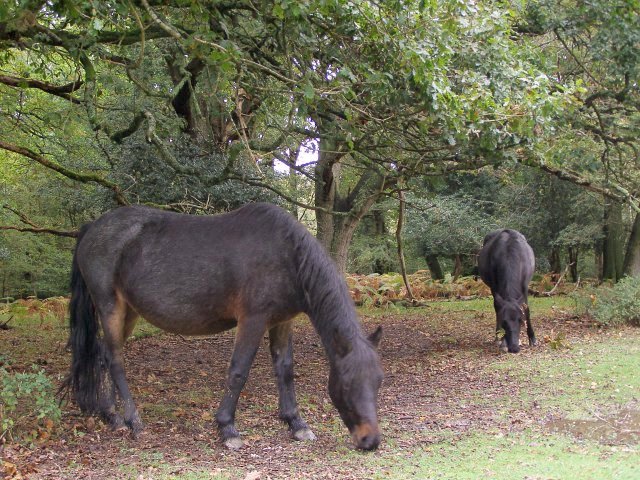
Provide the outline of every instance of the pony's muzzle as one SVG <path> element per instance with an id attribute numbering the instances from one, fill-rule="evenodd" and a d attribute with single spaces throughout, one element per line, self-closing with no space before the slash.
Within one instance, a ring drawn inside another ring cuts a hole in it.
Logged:
<path id="1" fill-rule="evenodd" d="M 358 449 L 371 451 L 376 449 L 380 443 L 380 432 L 377 426 L 367 423 L 355 426 L 352 432 L 352 438 L 355 445 Z"/>

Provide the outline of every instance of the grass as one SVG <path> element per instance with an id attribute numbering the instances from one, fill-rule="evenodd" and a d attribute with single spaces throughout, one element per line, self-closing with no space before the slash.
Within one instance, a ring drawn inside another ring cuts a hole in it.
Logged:
<path id="1" fill-rule="evenodd" d="M 388 439 L 383 452 L 363 458 L 361 453 L 344 451 L 324 457 L 327 468 L 338 468 L 352 461 L 366 464 L 372 479 L 482 479 L 563 480 L 567 479 L 594 480 L 630 480 L 640 478 L 640 464 L 637 460 L 640 450 L 637 440 L 629 444 L 615 445 L 572 436 L 572 434 L 553 431 L 545 425 L 536 425 L 521 431 L 474 431 L 469 434 L 458 436 L 436 434 L 434 443 L 419 448 L 405 449 L 401 447 L 402 438 Z M 640 391 L 640 331 L 630 330 L 609 335 L 596 342 L 577 345 L 570 352 L 561 354 L 548 353 L 541 360 L 536 356 L 500 356 L 486 367 L 488 371 L 509 372 L 522 386 L 519 398 L 507 397 L 495 400 L 505 416 L 515 413 L 508 406 L 535 400 L 538 408 L 567 417 L 593 418 L 594 411 L 609 412 L 638 400 Z M 518 416 L 528 412 L 516 412 Z"/>
<path id="2" fill-rule="evenodd" d="M 141 318 L 137 322 L 133 332 L 129 340 L 137 340 L 145 338 L 154 336 L 162 333 L 162 330 L 156 327 L 145 320 Z"/>
<path id="3" fill-rule="evenodd" d="M 493 313 L 493 301 L 491 297 L 486 297 L 482 298 L 476 298 L 469 300 L 462 301 L 458 300 L 449 300 L 437 301 L 430 303 L 428 307 L 424 307 L 428 311 L 439 311 L 452 312 L 467 311 L 476 313 L 479 312 L 486 312 Z M 557 296 L 553 297 L 529 297 L 529 304 L 533 315 L 547 315 L 560 309 L 569 311 L 575 307 L 575 300 L 567 296 Z"/>
<path id="4" fill-rule="evenodd" d="M 307 471 L 323 471 L 336 478 L 405 479 L 457 479 L 562 480 L 569 479 L 628 480 L 640 478 L 639 441 L 611 442 L 578 435 L 568 430 L 555 430 L 542 421 L 531 422 L 519 429 L 506 427 L 510 415 L 526 417 L 530 406 L 536 404 L 537 418 L 601 419 L 624 408 L 639 409 L 640 393 L 640 330 L 628 327 L 601 331 L 584 329 L 577 335 L 567 329 L 566 348 L 546 348 L 517 355 L 488 355 L 481 347 L 465 352 L 452 343 L 451 349 L 439 356 L 425 357 L 425 368 L 443 358 L 474 361 L 486 376 L 508 376 L 518 388 L 499 397 L 485 398 L 482 391 L 469 394 L 460 401 L 486 406 L 494 401 L 502 425 L 455 432 L 451 430 L 394 432 L 375 453 L 356 452 L 349 446 L 344 427 L 331 406 L 327 405 L 328 420 L 311 426 L 319 437 L 344 439 L 332 451 L 301 445 L 292 450 L 290 478 L 309 478 Z M 235 468 L 224 462 L 218 452 L 203 444 L 179 459 L 180 453 L 165 454 L 136 448 L 122 453 L 123 458 L 133 458 L 137 461 L 117 463 L 113 473 L 120 478 L 141 478 L 190 480 L 213 479 L 243 479 L 254 470 L 250 465 Z M 494 320 L 491 298 L 462 301 L 438 301 L 421 308 L 361 309 L 371 323 L 384 323 L 384 316 L 421 318 L 434 343 L 446 344 L 462 338 L 450 322 L 484 321 L 488 340 Z M 42 345 L 54 352 L 62 351 L 67 334 L 67 326 L 55 319 L 20 314 L 12 322 L 13 329 L 0 335 L 0 360 L 26 366 L 42 357 L 49 362 L 45 367 L 53 371 L 52 364 L 65 360 L 60 353 L 50 354 Z M 530 298 L 533 316 L 555 318 L 559 312 L 571 313 L 575 302 L 568 296 Z M 176 419 L 174 403 L 141 403 L 147 419 L 164 419 L 177 424 L 188 419 Z M 216 400 L 221 392 L 207 389 L 206 393 L 188 389 L 175 395 L 183 403 L 201 403 Z M 134 331 L 134 339 L 157 335 L 160 330 L 141 320 Z M 301 392 L 298 399 L 304 410 L 324 411 L 326 405 L 317 405 Z M 68 464 L 66 473 L 81 477 L 83 472 L 81 464 Z M 17 351 L 10 339 L 19 337 L 31 338 Z M 392 431 L 394 418 L 382 418 L 383 431 Z M 251 437 L 252 427 L 246 422 L 240 422 Z M 265 435 L 265 427 L 260 425 L 255 435 Z M 422 365 L 417 363 L 414 367 L 418 377 Z M 262 444 L 257 441 L 254 451 L 257 455 Z M 260 478 L 271 477 L 266 469 Z M 210 467 L 202 464 L 211 458 Z"/>
<path id="5" fill-rule="evenodd" d="M 229 480 L 236 477 L 229 472 L 223 469 L 215 467 L 210 469 L 206 468 L 193 468 L 189 467 L 188 461 L 184 460 L 181 465 L 153 462 L 148 462 L 144 469 L 140 470 L 140 465 L 133 466 L 123 465 L 118 469 L 119 478 L 149 478 L 155 480 L 167 480 L 171 479 L 190 480 Z"/>
<path id="6" fill-rule="evenodd" d="M 508 373 L 518 382 L 529 384 L 527 392 L 539 402 L 543 402 L 547 407 L 560 409 L 573 419 L 592 415 L 595 409 L 624 405 L 635 399 L 640 398 L 640 346 L 636 329 L 623 329 L 606 336 L 604 342 L 600 336 L 598 342 L 577 344 L 569 350 L 561 353 L 549 352 L 530 359 L 526 369 L 521 368 L 519 358 L 509 356 L 499 363 L 493 364 L 490 368 Z M 623 331 L 632 334 L 628 337 L 623 336 Z"/>
<path id="7" fill-rule="evenodd" d="M 637 461 L 638 448 L 625 450 L 587 442 L 580 443 L 569 437 L 542 433 L 534 431 L 526 431 L 513 435 L 492 435 L 476 433 L 458 442 L 434 445 L 417 451 L 401 452 L 389 458 L 381 459 L 378 471 L 372 478 L 379 479 L 394 479 L 409 478 L 454 480 L 477 479 L 512 480 L 516 479 L 539 480 L 545 479 L 622 480 L 640 478 L 640 465 Z"/>
<path id="8" fill-rule="evenodd" d="M 479 314 L 492 317 L 492 322 L 494 317 L 493 301 L 491 297 L 485 297 L 462 301 L 450 299 L 430 302 L 427 306 L 413 307 L 406 307 L 398 305 L 377 308 L 371 307 L 360 307 L 358 310 L 361 316 L 365 316 L 375 320 L 391 315 L 396 316 L 408 315 L 415 316 L 424 316 L 426 322 L 438 321 L 437 314 L 454 314 L 464 321 L 476 318 Z M 534 323 L 536 317 L 553 315 L 572 312 L 576 306 L 575 300 L 568 296 L 557 296 L 553 297 L 529 297 L 529 303 Z"/>

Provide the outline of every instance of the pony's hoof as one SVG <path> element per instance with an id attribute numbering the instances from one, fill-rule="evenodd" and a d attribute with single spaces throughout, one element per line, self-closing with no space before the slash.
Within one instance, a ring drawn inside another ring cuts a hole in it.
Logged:
<path id="1" fill-rule="evenodd" d="M 143 435 L 145 430 L 144 429 L 142 425 L 130 429 L 131 430 L 133 439 L 137 440 Z"/>
<path id="2" fill-rule="evenodd" d="M 508 353 L 508 349 L 507 345 L 505 345 L 501 344 L 499 347 L 499 351 L 502 353 Z"/>
<path id="3" fill-rule="evenodd" d="M 138 439 L 144 430 L 144 425 L 137 414 L 133 419 L 129 421 L 125 420 L 126 425 L 131 429 L 132 435 L 134 439 Z"/>
<path id="4" fill-rule="evenodd" d="M 295 440 L 302 441 L 312 441 L 316 440 L 316 437 L 314 433 L 308 428 L 304 428 L 294 432 L 293 433 L 292 435 Z"/>
<path id="5" fill-rule="evenodd" d="M 529 339 L 529 346 L 532 347 L 537 347 L 539 344 L 538 339 L 534 337 L 535 338 Z"/>
<path id="6" fill-rule="evenodd" d="M 237 450 L 241 449 L 244 445 L 244 443 L 240 437 L 233 437 L 229 438 L 224 441 L 224 445 L 231 450 Z"/>
<path id="7" fill-rule="evenodd" d="M 109 418 L 107 422 L 112 431 L 119 431 L 124 430 L 128 428 L 124 421 L 124 419 L 119 415 L 115 415 L 110 418 Z"/>

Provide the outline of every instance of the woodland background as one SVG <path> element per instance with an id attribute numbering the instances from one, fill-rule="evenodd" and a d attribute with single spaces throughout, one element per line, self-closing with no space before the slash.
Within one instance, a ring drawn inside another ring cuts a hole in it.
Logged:
<path id="1" fill-rule="evenodd" d="M 39 0 L 0 1 L 0 465 L 5 478 L 289 479 L 294 478 L 550 478 L 637 479 L 640 438 L 640 281 L 640 134 L 640 0 L 464 0 Z M 74 239 L 79 226 L 120 205 L 139 203 L 191 214 L 221 213 L 253 201 L 273 202 L 289 210 L 319 238 L 345 274 L 366 331 L 385 326 L 380 353 L 385 379 L 378 403 L 384 439 L 376 453 L 356 453 L 326 391 L 327 362 L 309 322 L 296 319 L 296 387 L 302 411 L 318 436 L 318 442 L 292 442 L 278 419 L 268 348 L 261 348 L 241 400 L 239 422 L 249 447 L 231 454 L 217 439 L 212 413 L 225 387 L 225 369 L 233 343 L 233 332 L 196 339 L 166 334 L 141 321 L 127 348 L 128 374 L 148 429 L 141 440 L 113 431 L 96 418 L 81 415 L 73 402 L 60 405 L 56 392 L 69 367 L 67 313 L 68 282 Z M 495 317 L 488 289 L 470 276 L 485 233 L 503 226 L 523 231 L 535 251 L 538 269 L 529 299 L 540 346 L 501 356 L 494 347 Z M 403 258 L 415 298 L 449 300 L 408 303 L 400 274 Z"/>
<path id="2" fill-rule="evenodd" d="M 434 279 L 470 274 L 485 233 L 504 226 L 523 231 L 536 252 L 539 271 L 611 280 L 640 273 L 639 160 L 640 117 L 638 1 L 367 1 L 325 0 L 33 1 L 2 2 L 0 10 L 0 297 L 66 295 L 73 236 L 80 225 L 121 204 L 140 203 L 195 214 L 221 213 L 251 201 L 269 201 L 289 209 L 317 235 L 344 272 L 367 274 L 400 271 L 396 240 L 402 238 L 408 272 L 428 270 Z"/>

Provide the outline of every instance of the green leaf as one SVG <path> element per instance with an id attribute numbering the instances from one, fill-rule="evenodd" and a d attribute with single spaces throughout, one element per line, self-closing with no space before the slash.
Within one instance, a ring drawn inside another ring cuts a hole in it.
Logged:
<path id="1" fill-rule="evenodd" d="M 305 100 L 310 101 L 314 99 L 316 94 L 315 88 L 311 82 L 308 81 L 304 84 L 303 89 L 303 93 Z"/>

